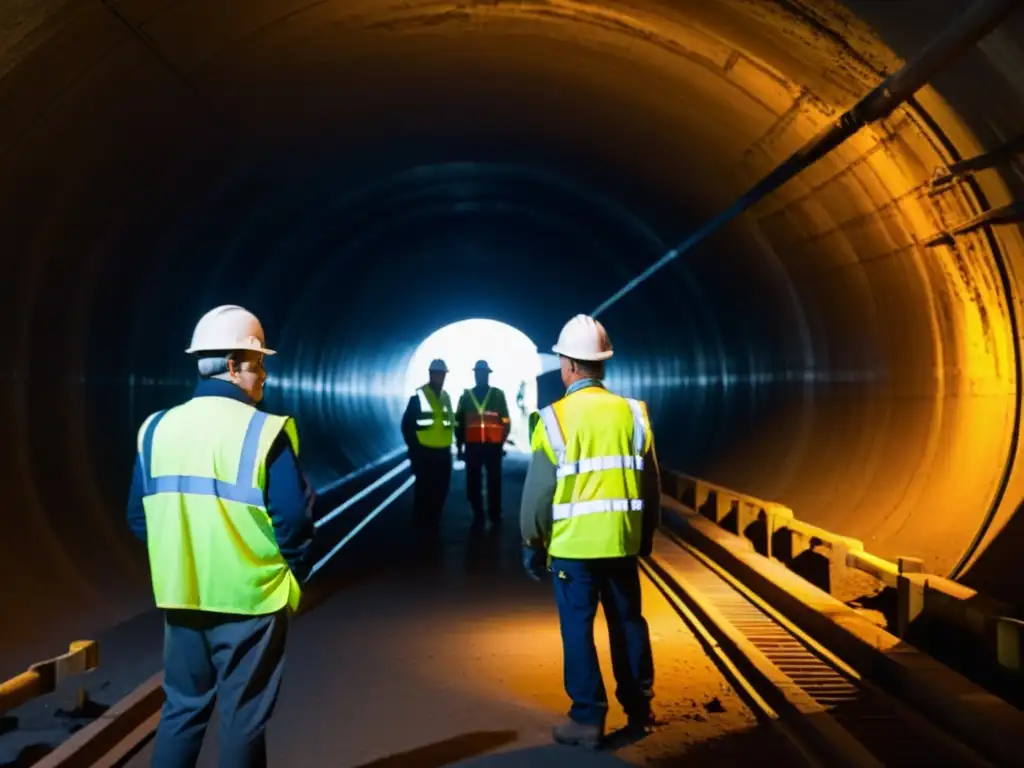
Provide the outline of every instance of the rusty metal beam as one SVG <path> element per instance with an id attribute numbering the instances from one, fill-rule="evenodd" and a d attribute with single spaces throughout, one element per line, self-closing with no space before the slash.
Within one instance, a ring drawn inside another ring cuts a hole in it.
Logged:
<path id="1" fill-rule="evenodd" d="M 927 247 L 933 247 L 941 245 L 954 245 L 956 236 L 968 233 L 986 225 L 1017 223 L 1024 222 L 1024 201 L 1016 201 L 1000 208 L 989 210 L 962 223 L 948 230 L 938 233 L 924 242 Z"/>
<path id="2" fill-rule="evenodd" d="M 962 177 L 1007 163 L 1017 155 L 1024 154 L 1024 133 L 988 152 L 952 164 L 941 173 L 933 178 L 930 183 L 933 190 L 937 190 Z"/>
<path id="3" fill-rule="evenodd" d="M 886 117 L 910 98 L 949 64 L 997 26 L 1013 11 L 1024 5 L 1024 0 L 978 0 L 902 68 L 887 78 L 832 124 L 823 130 L 716 216 L 703 225 L 687 239 L 626 285 L 592 312 L 595 317 L 602 313 L 663 267 L 702 242 L 714 233 L 836 148 L 866 125 Z"/>

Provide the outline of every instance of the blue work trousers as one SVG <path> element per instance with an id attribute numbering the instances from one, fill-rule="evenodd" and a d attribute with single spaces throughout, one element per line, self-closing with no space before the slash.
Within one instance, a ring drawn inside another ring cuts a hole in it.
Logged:
<path id="1" fill-rule="evenodd" d="M 184 610 L 166 611 L 164 653 L 164 690 L 166 698 L 156 736 L 152 766 L 156 768 L 190 768 L 196 764 L 215 700 L 219 706 L 220 730 L 218 764 L 223 768 L 253 768 L 266 766 L 265 729 L 274 709 L 281 684 L 288 619 L 285 611 L 263 616 L 243 616 Z"/>
<path id="2" fill-rule="evenodd" d="M 602 606 L 608 627 L 613 671 L 616 682 L 616 697 L 629 717 L 644 719 L 649 713 L 653 690 L 654 669 L 648 626 L 641 610 L 641 595 L 638 566 L 636 557 L 610 559 L 578 560 L 552 558 L 551 566 L 563 644 L 565 689 L 572 702 L 569 716 L 576 722 L 604 726 L 608 703 L 593 636 L 593 626 L 598 604 Z"/>

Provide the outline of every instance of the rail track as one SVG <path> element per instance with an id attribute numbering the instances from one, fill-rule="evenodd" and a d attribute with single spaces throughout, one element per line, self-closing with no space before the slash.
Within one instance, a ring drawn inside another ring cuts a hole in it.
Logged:
<path id="1" fill-rule="evenodd" d="M 666 526 L 658 533 L 655 554 L 640 561 L 643 574 L 652 581 L 700 641 L 711 658 L 760 719 L 770 725 L 791 745 L 795 764 L 865 768 L 881 766 L 986 766 L 995 765 L 903 702 L 886 693 L 792 623 L 721 566 Z M 107 767 L 125 766 L 151 738 L 159 718 L 161 676 L 157 674 L 95 723 L 89 725 L 37 764 L 38 768 Z M 322 518 L 320 525 L 331 525 L 342 547 L 412 483 L 402 475 L 404 464 L 399 463 Z M 323 556 L 329 561 L 339 545 Z"/>
<path id="2" fill-rule="evenodd" d="M 877 766 L 994 766 L 902 702 L 878 688 L 790 622 L 704 554 L 673 534 L 662 531 L 654 554 L 640 562 L 643 572 L 660 590 L 704 645 L 708 653 L 760 718 L 773 725 L 809 765 Z"/>

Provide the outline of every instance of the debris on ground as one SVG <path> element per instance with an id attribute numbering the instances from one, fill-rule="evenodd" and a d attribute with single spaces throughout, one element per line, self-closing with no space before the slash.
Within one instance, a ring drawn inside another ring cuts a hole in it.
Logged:
<path id="1" fill-rule="evenodd" d="M 710 713 L 723 713 L 726 711 L 718 696 L 703 704 L 705 710 Z"/>

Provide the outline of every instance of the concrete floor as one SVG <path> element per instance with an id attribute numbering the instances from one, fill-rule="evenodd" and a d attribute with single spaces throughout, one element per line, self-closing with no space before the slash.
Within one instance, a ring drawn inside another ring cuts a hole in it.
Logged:
<path id="1" fill-rule="evenodd" d="M 644 582 L 645 611 L 651 627 L 656 667 L 656 711 L 664 724 L 643 740 L 630 744 L 614 738 L 608 751 L 597 755 L 552 744 L 549 729 L 568 709 L 561 678 L 561 650 L 551 585 L 531 582 L 520 571 L 517 514 L 525 464 L 512 458 L 507 464 L 503 497 L 507 522 L 501 530 L 476 538 L 469 533 L 462 471 L 455 474 L 446 512 L 442 550 L 433 558 L 416 558 L 406 531 L 412 492 L 407 492 L 359 536 L 359 546 L 343 549 L 314 592 L 311 609 L 299 616 L 292 627 L 284 687 L 268 736 L 271 765 L 352 767 L 521 766 L 703 765 L 798 764 L 774 730 L 760 724 L 706 656 L 701 646 L 653 585 Z M 596 635 L 610 694 L 613 690 L 605 629 L 600 617 Z M 216 726 L 210 729 L 200 766 L 215 766 Z M 608 725 L 611 731 L 625 724 L 621 710 L 614 702 Z M 148 766 L 150 750 L 147 745 L 129 765 Z"/>

